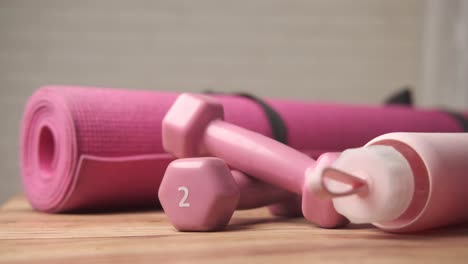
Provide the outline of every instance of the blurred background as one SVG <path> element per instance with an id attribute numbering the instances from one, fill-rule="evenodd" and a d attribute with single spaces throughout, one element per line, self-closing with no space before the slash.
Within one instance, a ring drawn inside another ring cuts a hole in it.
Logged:
<path id="1" fill-rule="evenodd" d="M 18 163 L 18 132 L 23 106 L 30 94 L 43 84 L 68 84 L 122 88 L 185 91 L 200 91 L 208 89 L 219 91 L 246 91 L 260 96 L 354 103 L 378 104 L 404 86 L 412 86 L 417 106 L 441 106 L 454 109 L 466 108 L 468 101 L 468 1 L 416 0 L 318 0 L 268 1 L 264 0 L 236 1 L 203 0 L 199 1 L 143 1 L 103 0 L 99 1 L 23 0 L 2 0 L 0 4 L 0 170 L 0 203 L 21 190 Z"/>

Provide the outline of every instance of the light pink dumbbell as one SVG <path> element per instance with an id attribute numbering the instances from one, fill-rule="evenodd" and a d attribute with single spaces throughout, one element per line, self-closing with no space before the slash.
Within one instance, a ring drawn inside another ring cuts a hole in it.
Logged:
<path id="1" fill-rule="evenodd" d="M 306 155 L 292 148 L 260 134 L 223 121 L 224 114 L 223 106 L 212 97 L 193 94 L 181 94 L 174 103 L 165 116 L 162 123 L 162 130 L 163 146 L 165 150 L 179 158 L 188 157 L 194 157 L 206 155 L 218 157 L 224 160 L 227 164 L 263 181 L 297 194 L 302 195 L 302 213 L 306 219 L 322 227 L 331 228 L 342 226 L 349 221 L 335 211 L 331 200 L 319 198 L 311 191 L 306 188 L 305 182 L 306 178 L 316 168 L 316 162 Z M 334 159 L 333 155 L 327 155 L 324 159 Z"/>
<path id="2" fill-rule="evenodd" d="M 158 195 L 161 205 L 175 227 L 181 231 L 214 231 L 223 229 L 228 223 L 236 209 L 247 209 L 260 207 L 276 203 L 280 204 L 279 209 L 281 213 L 291 213 L 296 205 L 294 199 L 296 195 L 264 183 L 235 170 L 230 171 L 225 162 L 218 158 L 208 157 L 194 158 L 179 159 L 170 163 L 160 186 Z"/>

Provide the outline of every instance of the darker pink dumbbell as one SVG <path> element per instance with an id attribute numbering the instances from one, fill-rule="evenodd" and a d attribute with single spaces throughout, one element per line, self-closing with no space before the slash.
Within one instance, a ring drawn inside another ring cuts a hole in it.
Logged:
<path id="1" fill-rule="evenodd" d="M 263 181 L 297 194 L 302 195 L 302 213 L 306 219 L 322 227 L 330 228 L 342 226 L 348 222 L 346 218 L 337 213 L 333 206 L 332 201 L 328 199 L 321 199 L 312 192 L 306 188 L 305 181 L 307 177 L 316 167 L 316 162 L 305 154 L 265 136 L 223 121 L 224 113 L 222 105 L 213 98 L 208 96 L 192 94 L 181 94 L 174 103 L 164 118 L 162 125 L 162 135 L 164 149 L 179 158 L 188 157 L 194 157 L 206 155 L 218 157 L 224 160 L 227 164 Z M 329 159 L 334 159 L 333 155 L 326 155 L 322 158 L 325 162 Z"/>
<path id="2" fill-rule="evenodd" d="M 254 179 L 234 170 L 230 171 L 225 162 L 218 158 L 204 157 L 202 158 L 193 158 L 179 159 L 170 163 L 166 171 L 158 193 L 161 205 L 175 227 L 181 231 L 213 231 L 223 229 L 228 223 L 233 214 L 235 209 L 249 209 L 277 203 L 282 203 L 279 208 L 291 206 L 291 210 L 296 206 L 294 202 L 287 204 L 296 195 Z M 290 208 L 282 208 L 286 210 Z"/>

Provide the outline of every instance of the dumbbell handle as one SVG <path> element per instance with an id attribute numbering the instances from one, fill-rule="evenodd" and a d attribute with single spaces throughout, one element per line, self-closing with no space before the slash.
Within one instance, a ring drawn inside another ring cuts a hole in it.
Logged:
<path id="1" fill-rule="evenodd" d="M 304 184 L 306 172 L 309 168 L 313 168 L 315 161 L 306 155 L 294 149 L 267 137 L 221 120 L 212 120 L 206 129 L 200 146 L 201 150 L 222 159 L 230 166 L 241 169 L 244 172 L 268 183 L 298 194 L 302 194 L 302 189 Z"/>
<path id="2" fill-rule="evenodd" d="M 256 208 L 274 204 L 281 203 L 283 207 L 289 207 L 282 210 L 288 209 L 292 211 L 297 210 L 297 202 L 294 202 L 295 194 L 284 190 L 248 176 L 241 172 L 236 170 L 231 170 L 231 173 L 239 188 L 240 192 L 240 196 L 237 208 L 239 210 Z"/>

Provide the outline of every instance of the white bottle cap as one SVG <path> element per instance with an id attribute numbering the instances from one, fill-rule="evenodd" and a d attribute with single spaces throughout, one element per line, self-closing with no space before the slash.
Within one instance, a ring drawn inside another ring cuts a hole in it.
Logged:
<path id="1" fill-rule="evenodd" d="M 372 145 L 360 148 L 346 150 L 340 156 L 331 166 L 333 173 L 343 173 L 343 175 L 351 175 L 365 181 L 367 187 L 364 191 L 333 198 L 333 203 L 337 211 L 349 219 L 352 223 L 368 223 L 383 222 L 393 220 L 399 217 L 408 207 L 412 199 L 414 191 L 414 181 L 412 171 L 408 162 L 400 152 L 389 146 L 377 145 Z M 328 178 L 323 175 L 313 175 L 313 177 L 324 177 L 323 179 L 327 189 L 337 192 L 346 188 L 345 183 Z M 327 173 L 323 171 L 318 173 Z"/>

